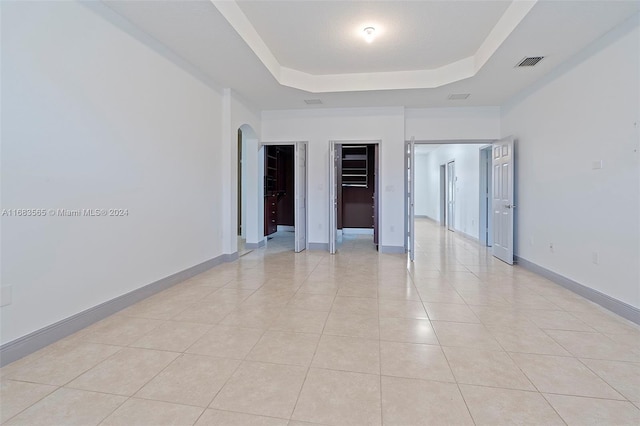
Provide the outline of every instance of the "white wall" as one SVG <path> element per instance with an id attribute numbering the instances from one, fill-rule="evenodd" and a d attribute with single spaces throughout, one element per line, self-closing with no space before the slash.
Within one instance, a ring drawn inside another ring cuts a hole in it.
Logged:
<path id="1" fill-rule="evenodd" d="M 454 229 L 478 239 L 479 203 L 479 151 L 483 144 L 443 144 L 433 151 L 425 155 L 416 155 L 416 186 L 415 211 L 417 215 L 424 215 L 440 223 L 440 165 L 455 161 L 456 191 L 456 199 L 454 215 Z"/>
<path id="2" fill-rule="evenodd" d="M 2 286 L 13 286 L 13 304 L 1 308 L 2 344 L 101 303 L 222 254 L 221 169 L 222 95 L 77 2 L 2 2 L 2 209 L 32 208 L 128 208 L 127 217 L 2 217 Z"/>
<path id="3" fill-rule="evenodd" d="M 336 109 L 324 109 L 281 111 L 264 111 L 262 115 L 262 139 L 266 142 L 308 141 L 308 197 L 309 233 L 308 238 L 310 243 L 328 243 L 329 194 L 328 190 L 329 174 L 329 140 L 381 140 L 380 155 L 381 192 L 380 225 L 380 244 L 384 246 L 403 247 L 404 219 L 404 108 L 384 108 Z"/>
<path id="4" fill-rule="evenodd" d="M 406 119 L 405 134 L 405 139 L 409 140 L 412 136 L 418 141 L 459 140 L 476 140 L 481 139 L 494 140 L 500 138 L 500 109 L 496 107 L 457 107 L 455 108 L 438 108 L 406 109 L 405 114 Z"/>
<path id="5" fill-rule="evenodd" d="M 525 259 L 633 306 L 640 307 L 640 207 L 639 129 L 640 117 L 640 33 L 637 15 L 580 54 L 570 63 L 505 107 L 502 112 L 502 134 L 516 136 L 517 254 Z M 592 163 L 603 160 L 604 168 L 594 171 Z M 599 264 L 592 263 L 593 253 L 598 252 Z M 554 253 L 549 248 L 550 242 L 554 244 Z"/>

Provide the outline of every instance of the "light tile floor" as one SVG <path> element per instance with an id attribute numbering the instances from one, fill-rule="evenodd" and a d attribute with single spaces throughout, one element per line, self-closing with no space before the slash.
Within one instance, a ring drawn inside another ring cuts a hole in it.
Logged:
<path id="1" fill-rule="evenodd" d="M 1 369 L 1 423 L 17 425 L 294 425 L 315 424 L 338 425 L 515 424 L 640 425 L 640 328 L 539 276 L 493 259 L 487 249 L 425 220 L 418 220 L 418 252 L 414 264 L 407 265 L 406 256 L 377 254 L 369 238 L 346 236 L 340 252 L 335 256 L 313 251 L 294 254 L 286 235 L 276 235 L 265 249 L 255 250 L 232 263 L 221 265 L 144 301 Z"/>

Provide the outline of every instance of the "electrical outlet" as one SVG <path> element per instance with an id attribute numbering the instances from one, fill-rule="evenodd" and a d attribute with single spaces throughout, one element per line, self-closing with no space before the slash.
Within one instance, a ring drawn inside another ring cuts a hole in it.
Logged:
<path id="1" fill-rule="evenodd" d="M 549 244 L 549 248 L 550 252 L 552 252 L 553 254 L 554 250 L 554 244 L 552 242 Z"/>
<path id="2" fill-rule="evenodd" d="M 593 251 L 595 252 L 592 252 L 592 263 L 597 265 L 598 263 L 599 265 L 599 253 L 597 251 Z"/>
<path id="3" fill-rule="evenodd" d="M 529 237 L 529 245 L 533 246 L 534 245 L 534 241 L 533 237 Z"/>
<path id="4" fill-rule="evenodd" d="M 394 232 L 395 230 L 395 228 L 392 224 L 390 227 L 390 232 Z"/>

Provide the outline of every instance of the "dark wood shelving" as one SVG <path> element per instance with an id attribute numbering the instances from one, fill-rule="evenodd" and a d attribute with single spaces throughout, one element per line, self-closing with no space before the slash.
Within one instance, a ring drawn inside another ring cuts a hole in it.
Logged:
<path id="1" fill-rule="evenodd" d="M 347 145 L 342 145 L 342 172 L 341 174 L 343 187 L 359 187 L 368 188 L 369 181 L 368 178 L 368 147 L 365 145 L 355 145 L 351 146 Z"/>

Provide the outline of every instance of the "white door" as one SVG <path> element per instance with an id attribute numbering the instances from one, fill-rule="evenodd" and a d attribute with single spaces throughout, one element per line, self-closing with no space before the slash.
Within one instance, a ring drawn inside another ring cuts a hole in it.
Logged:
<path id="1" fill-rule="evenodd" d="M 446 169 L 446 164 L 442 164 L 440 167 L 440 225 L 444 227 L 447 225 L 448 218 L 447 217 L 447 192 Z"/>
<path id="2" fill-rule="evenodd" d="M 306 249 L 307 240 L 306 219 L 306 198 L 307 177 L 306 166 L 307 162 L 306 149 L 306 143 L 298 142 L 295 146 L 295 161 L 294 165 L 295 169 L 294 186 L 295 184 L 295 210 L 294 214 L 295 236 L 295 253 L 300 252 Z"/>
<path id="3" fill-rule="evenodd" d="M 493 144 L 492 166 L 493 170 L 492 206 L 493 222 L 493 255 L 499 259 L 509 264 L 513 264 L 513 209 L 515 208 L 514 201 L 514 161 L 513 154 L 514 142 L 513 137 L 508 137 Z"/>
<path id="4" fill-rule="evenodd" d="M 455 231 L 455 209 L 456 187 L 455 165 L 455 161 L 452 161 L 447 164 L 447 212 L 446 216 L 448 229 L 451 231 Z"/>
<path id="5" fill-rule="evenodd" d="M 329 163 L 329 176 L 330 180 L 329 185 L 329 204 L 330 208 L 329 217 L 329 251 L 332 255 L 336 253 L 337 235 L 337 167 L 339 159 L 339 154 L 337 151 L 335 142 L 330 142 Z"/>
<path id="6" fill-rule="evenodd" d="M 414 261 L 415 257 L 415 140 L 413 136 L 410 141 L 406 143 L 406 159 L 407 171 L 406 176 L 407 182 L 406 186 L 407 190 L 407 195 L 406 199 L 407 207 L 407 225 L 408 251 L 410 261 Z"/>

